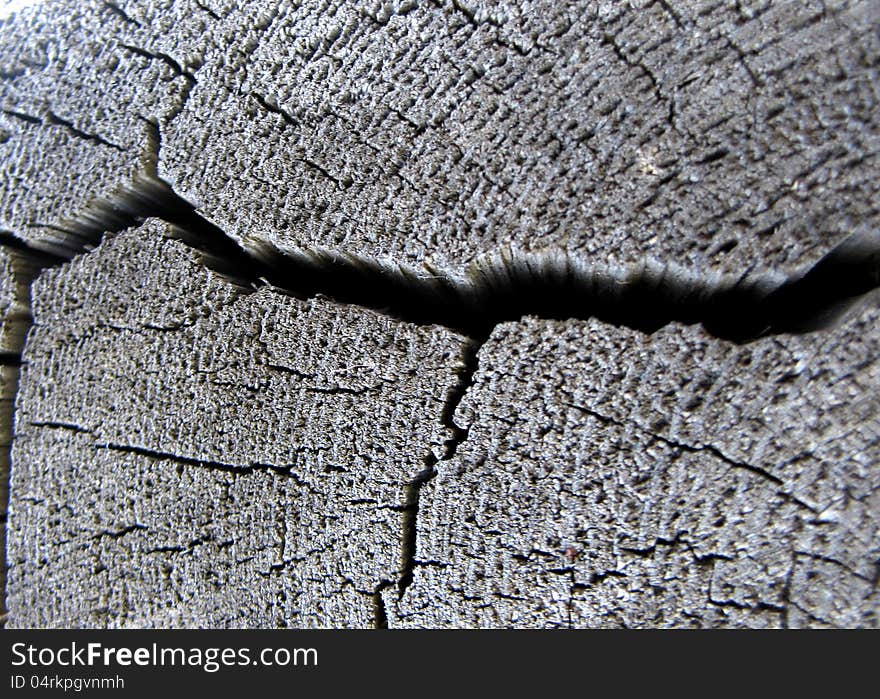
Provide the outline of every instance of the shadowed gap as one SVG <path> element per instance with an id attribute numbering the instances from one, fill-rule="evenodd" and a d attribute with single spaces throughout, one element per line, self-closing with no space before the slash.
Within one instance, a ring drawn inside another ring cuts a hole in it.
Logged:
<path id="1" fill-rule="evenodd" d="M 851 304 L 880 285 L 880 231 L 857 231 L 808 269 L 789 276 L 771 272 L 728 275 L 701 272 L 653 260 L 630 266 L 592 264 L 562 251 L 523 253 L 507 250 L 480 257 L 462 273 L 325 250 L 283 250 L 262 239 L 247 239 L 244 247 L 198 213 L 195 208 L 155 175 L 143 175 L 116 197 L 92 204 L 83 215 L 53 230 L 42 246 L 46 253 L 64 259 L 97 245 L 106 231 L 118 231 L 137 224 L 147 217 L 157 217 L 173 225 L 178 238 L 201 253 L 205 265 L 246 288 L 269 284 L 298 297 L 325 296 L 337 302 L 363 306 L 414 324 L 445 326 L 477 340 L 485 339 L 497 324 L 530 315 L 550 319 L 596 319 L 650 333 L 670 323 L 701 324 L 712 335 L 741 344 L 771 334 L 809 332 L 832 324 Z"/>

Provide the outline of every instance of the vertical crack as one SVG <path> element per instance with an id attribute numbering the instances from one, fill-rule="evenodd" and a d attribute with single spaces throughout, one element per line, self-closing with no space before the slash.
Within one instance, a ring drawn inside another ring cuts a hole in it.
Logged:
<path id="1" fill-rule="evenodd" d="M 461 364 L 457 372 L 457 381 L 448 393 L 441 416 L 441 423 L 452 434 L 444 443 L 440 458 L 431 450 L 425 460 L 425 468 L 410 481 L 405 488 L 402 523 L 400 574 L 397 581 L 398 601 L 402 599 L 407 589 L 413 581 L 415 567 L 421 563 L 417 558 L 418 534 L 418 518 L 422 486 L 437 475 L 437 464 L 453 459 L 460 445 L 468 438 L 469 428 L 462 428 L 455 423 L 455 414 L 466 394 L 473 384 L 475 375 L 479 367 L 478 355 L 484 341 L 471 340 L 465 345 Z"/>
<path id="2" fill-rule="evenodd" d="M 432 453 L 426 459 L 426 467 L 407 484 L 404 490 L 404 504 L 402 510 L 401 560 L 399 577 L 397 582 L 398 600 L 402 600 L 407 588 L 412 584 L 416 563 L 418 528 L 417 529 L 420 499 L 422 486 L 436 476 L 437 472 L 435 467 L 438 460 Z"/>
<path id="3" fill-rule="evenodd" d="M 31 284 L 40 271 L 43 259 L 29 253 L 26 245 L 20 241 L 16 245 L 14 237 L 9 242 L 4 233 L 0 241 L 8 257 L 13 289 L 13 303 L 2 319 L 2 331 L 0 335 L 0 433 L 0 524 L 2 528 L 0 535 L 0 628 L 4 627 L 8 616 L 7 593 L 7 547 L 8 515 L 12 461 L 11 457 L 15 416 L 15 403 L 21 372 L 21 358 L 27 336 L 33 322 L 31 310 Z"/>
<path id="4" fill-rule="evenodd" d="M 382 596 L 382 592 L 393 584 L 391 581 L 383 580 L 376 588 L 372 594 L 374 621 L 374 629 L 388 629 L 388 623 L 387 612 L 384 600 Z"/>

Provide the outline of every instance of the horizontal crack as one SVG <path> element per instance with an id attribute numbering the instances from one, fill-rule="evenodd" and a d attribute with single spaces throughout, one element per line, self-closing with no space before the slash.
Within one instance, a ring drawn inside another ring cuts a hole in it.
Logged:
<path id="1" fill-rule="evenodd" d="M 42 266 L 49 266 L 65 262 L 68 258 L 52 254 L 53 253 L 47 251 L 35 248 L 27 242 L 10 231 L 0 230 L 0 246 L 21 252 L 31 260 L 36 262 Z"/>
<path id="2" fill-rule="evenodd" d="M 259 471 L 268 471 L 282 476 L 291 478 L 294 482 L 307 488 L 311 485 L 292 471 L 292 465 L 281 466 L 261 463 L 235 464 L 184 456 L 170 452 L 166 452 L 130 445 L 123 445 L 110 442 L 93 445 L 97 449 L 104 449 L 115 452 L 133 454 L 153 459 L 171 461 L 178 464 L 194 466 L 231 473 L 235 475 L 243 475 Z M 73 429 L 66 425 L 59 423 L 52 425 L 68 429 Z"/>
<path id="3" fill-rule="evenodd" d="M 200 253 L 202 263 L 233 282 L 251 290 L 267 284 L 303 299 L 323 295 L 337 302 L 365 307 L 416 325 L 443 325 L 472 339 L 456 386 L 449 392 L 441 421 L 452 433 L 439 457 L 431 453 L 423 470 L 405 487 L 398 596 L 402 599 L 416 568 L 417 520 L 421 486 L 437 474 L 435 464 L 452 458 L 469 433 L 456 425 L 453 418 L 476 373 L 478 351 L 497 324 L 531 315 L 549 319 L 596 319 L 650 333 L 670 323 L 700 324 L 713 336 L 741 343 L 778 333 L 803 333 L 829 326 L 858 299 L 880 286 L 880 232 L 869 230 L 854 233 L 807 270 L 788 276 L 773 273 L 732 275 L 704 274 L 676 265 L 649 260 L 637 265 L 593 265 L 564 251 L 529 253 L 507 250 L 479 257 L 461 274 L 424 264 L 420 267 L 324 249 L 284 250 L 263 239 L 249 237 L 241 244 L 204 217 L 157 174 L 160 131 L 154 120 L 143 118 L 151 129 L 144 171 L 112 197 L 93 201 L 80 216 L 52 228 L 59 235 L 40 242 L 39 254 L 48 255 L 46 267 L 96 247 L 106 233 L 122 231 L 154 216 L 173 226 L 176 237 Z M 299 480 L 287 466 L 223 464 L 130 446 L 103 444 L 103 448 L 241 474 L 263 467 Z M 731 459 L 714 447 L 683 444 L 646 430 L 656 439 L 688 451 L 706 451 L 734 467 L 746 469 L 779 486 L 781 494 L 807 509 L 815 509 L 780 489 L 784 482 L 760 467 Z M 294 117 L 255 93 L 251 96 L 264 108 L 294 126 Z M 377 626 L 388 624 L 380 589 L 374 592 Z M 127 46 L 128 50 L 161 59 L 192 80 L 170 57 Z M 571 405 L 608 422 L 612 419 L 580 406 Z M 12 245 L 34 248 L 11 236 Z M 8 112 L 12 116 L 31 121 L 30 115 Z"/>
<path id="4" fill-rule="evenodd" d="M 856 232 L 807 270 L 787 277 L 776 273 L 735 275 L 701 274 L 677 265 L 651 261 L 629 266 L 593 265 L 562 251 L 527 253 L 505 251 L 480 257 L 461 275 L 425 265 L 419 268 L 352 254 L 315 249 L 302 251 L 283 250 L 262 239 L 247 239 L 244 247 L 207 219 L 154 174 L 146 173 L 111 200 L 96 201 L 79 218 L 64 223 L 62 239 L 48 252 L 68 257 L 96 245 L 106 231 L 123 230 L 153 215 L 173 225 L 179 238 L 202 254 L 205 265 L 249 288 L 268 284 L 302 298 L 323 295 L 337 302 L 362 306 L 415 324 L 444 326 L 476 339 L 484 340 L 498 323 L 531 315 L 551 319 L 596 319 L 650 333 L 670 323 L 701 324 L 712 336 L 745 343 L 770 334 L 809 332 L 830 325 L 859 298 L 880 286 L 880 231 Z"/>
<path id="5" fill-rule="evenodd" d="M 107 537 L 115 539 L 118 539 L 134 531 L 145 530 L 149 529 L 145 525 L 137 524 L 138 523 L 114 531 L 108 530 L 104 530 L 94 535 L 92 538 L 97 539 Z"/>
<path id="6" fill-rule="evenodd" d="M 99 135 L 86 132 L 78 128 L 70 121 L 55 114 L 50 110 L 45 109 L 45 118 L 30 114 L 13 110 L 3 109 L 2 112 L 8 116 L 12 117 L 24 122 L 36 125 L 50 125 L 61 126 L 77 137 L 112 148 L 119 151 L 125 151 L 124 147 L 110 141 Z"/>
<path id="7" fill-rule="evenodd" d="M 61 429 L 77 433 L 91 433 L 91 430 L 76 424 L 57 421 L 29 421 L 31 426 L 40 428 Z"/>

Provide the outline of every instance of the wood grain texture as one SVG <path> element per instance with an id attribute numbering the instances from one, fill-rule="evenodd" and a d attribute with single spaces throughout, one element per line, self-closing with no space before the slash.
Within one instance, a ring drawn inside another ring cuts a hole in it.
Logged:
<path id="1" fill-rule="evenodd" d="M 374 589 L 400 576 L 406 487 L 449 436 L 439 417 L 452 386 L 463 340 L 441 329 L 421 330 L 366 312 L 318 301 L 302 302 L 266 290 L 244 296 L 208 273 L 180 243 L 163 239 L 162 224 L 150 224 L 104 242 L 95 252 L 41 276 L 34 289 L 35 322 L 27 346 L 16 419 L 10 524 L 9 624 L 15 626 L 186 626 L 372 625 Z"/>
<path id="2" fill-rule="evenodd" d="M 820 336 L 772 338 L 741 347 L 709 338 L 699 330 L 671 325 L 651 336 L 594 322 L 552 322 L 533 320 L 499 326 L 479 355 L 479 371 L 455 418 L 469 436 L 422 492 L 414 582 L 389 618 L 403 626 L 877 626 L 878 547 L 880 406 L 871 386 L 877 385 L 880 353 L 876 308 L 870 308 L 839 330 Z"/>
<path id="3" fill-rule="evenodd" d="M 160 165 L 168 178 L 219 225 L 243 241 L 253 236 L 296 248 L 322 247 L 459 269 L 480 253 L 508 246 L 520 249 L 567 248 L 592 259 L 635 261 L 648 256 L 730 272 L 751 266 L 791 269 L 814 260 L 860 222 L 876 223 L 877 79 L 876 11 L 870 2 L 743 3 L 579 2 L 357 2 L 251 3 L 225 17 L 214 33 L 225 40 L 206 52 L 197 83 L 179 115 L 168 124 Z"/>
<path id="4" fill-rule="evenodd" d="M 440 293 L 431 314 L 394 314 L 404 303 L 375 291 L 384 274 L 403 297 L 462 272 L 482 255 L 557 254 L 604 273 L 616 264 L 682 269 L 709 288 L 725 273 L 747 284 L 804 271 L 853 232 L 877 232 L 879 17 L 871 0 L 820 2 L 572 2 L 168 0 L 61 1 L 25 9 L 0 22 L 0 400 L 0 472 L 11 462 L 5 586 L 9 626 L 343 626 L 347 627 L 880 626 L 880 422 L 877 297 L 856 307 L 839 325 L 736 344 L 675 323 L 651 333 L 591 320 L 493 317 L 482 335 Z M 327 274 L 327 285 L 280 283 L 250 253 L 324 260 L 302 274 Z M 199 236 L 210 233 L 215 263 L 235 284 L 207 270 Z M 880 257 L 872 247 L 861 261 L 860 281 L 879 277 Z M 785 300 L 795 317 L 824 294 L 811 286 L 809 298 Z M 344 288 L 344 303 L 320 296 L 323 288 Z M 846 281 L 846 260 L 821 280 Z M 716 315 L 745 313 L 720 303 Z"/>

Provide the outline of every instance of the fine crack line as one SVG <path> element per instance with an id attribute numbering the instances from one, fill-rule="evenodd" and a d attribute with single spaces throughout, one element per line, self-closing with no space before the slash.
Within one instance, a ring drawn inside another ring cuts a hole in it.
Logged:
<path id="1" fill-rule="evenodd" d="M 313 160 L 304 156 L 299 156 L 291 155 L 293 159 L 320 173 L 321 175 L 335 184 L 337 188 L 344 189 L 352 185 L 354 181 L 347 177 L 339 178 L 330 173 L 325 167 Z M 290 126 L 298 126 L 299 122 L 288 112 L 282 108 L 273 100 L 271 100 L 255 92 L 251 92 L 250 95 L 262 108 L 269 112 L 280 116 L 285 123 Z"/>
<path id="2" fill-rule="evenodd" d="M 91 430 L 88 429 L 76 424 L 59 421 L 30 421 L 29 424 L 34 427 L 40 428 L 61 429 L 77 433 L 91 433 Z"/>
<path id="3" fill-rule="evenodd" d="M 178 61 L 168 54 L 163 52 L 152 52 L 137 46 L 119 42 L 119 46 L 127 50 L 148 60 L 158 60 L 166 64 L 177 75 L 186 79 L 192 85 L 197 84 L 194 74 L 184 69 Z"/>
<path id="4" fill-rule="evenodd" d="M 221 18 L 219 14 L 203 3 L 198 0 L 194 0 L 197 7 L 201 10 L 205 12 L 215 20 L 220 20 Z"/>
<path id="5" fill-rule="evenodd" d="M 244 475 L 259 471 L 268 471 L 282 476 L 291 478 L 297 485 L 310 488 L 310 484 L 293 472 L 293 465 L 282 466 L 262 463 L 235 464 L 183 456 L 178 454 L 129 445 L 108 442 L 95 444 L 94 449 L 104 449 L 115 452 L 133 454 L 157 460 L 167 460 L 178 464 L 193 466 L 226 472 L 236 475 Z M 70 430 L 68 426 L 58 423 L 54 425 Z"/>
<path id="6" fill-rule="evenodd" d="M 92 536 L 93 539 L 99 539 L 107 537 L 114 539 L 118 539 L 135 531 L 146 530 L 149 528 L 144 525 L 137 523 L 116 530 L 104 530 Z"/>
<path id="7" fill-rule="evenodd" d="M 448 393 L 441 416 L 441 423 L 452 435 L 444 442 L 442 454 L 438 457 L 432 450 L 425 459 L 426 467 L 405 487 L 402 525 L 401 548 L 401 565 L 397 583 L 398 593 L 398 600 L 402 600 L 407 588 L 413 583 L 415 567 L 429 563 L 417 560 L 418 518 L 422 486 L 437 475 L 437 464 L 452 459 L 456 453 L 458 448 L 468 437 L 469 429 L 459 427 L 454 420 L 456 411 L 473 383 L 475 375 L 479 367 L 478 355 L 483 343 L 471 341 L 465 345 L 461 365 L 457 372 L 457 381 Z"/>
<path id="8" fill-rule="evenodd" d="M 142 27 L 141 23 L 130 16 L 120 7 L 116 4 L 108 0 L 104 0 L 102 4 L 109 11 L 119 17 L 125 22 L 134 25 L 138 27 Z"/>
<path id="9" fill-rule="evenodd" d="M 77 137 L 97 143 L 124 152 L 125 148 L 104 138 L 99 135 L 86 132 L 78 128 L 70 121 L 59 116 L 47 109 L 46 112 L 46 123 L 61 126 L 67 129 Z"/>
<path id="10" fill-rule="evenodd" d="M 605 424 L 610 424 L 624 428 L 631 426 L 655 440 L 672 447 L 691 453 L 708 452 L 731 467 L 748 471 L 759 476 L 775 485 L 779 494 L 799 506 L 808 510 L 814 514 L 818 514 L 818 507 L 806 502 L 783 489 L 784 481 L 762 467 L 730 457 L 717 447 L 711 444 L 693 445 L 664 436 L 651 430 L 634 420 L 624 421 L 603 414 L 585 406 L 566 401 L 564 405 L 575 409 L 596 419 Z"/>
<path id="11" fill-rule="evenodd" d="M 122 152 L 126 150 L 124 147 L 110 141 L 99 135 L 86 132 L 78 128 L 70 121 L 58 115 L 47 108 L 45 110 L 45 118 L 10 109 L 2 109 L 2 112 L 6 115 L 34 125 L 53 125 L 63 127 L 76 137 L 106 146 Z"/>
<path id="12" fill-rule="evenodd" d="M 404 487 L 404 504 L 401 509 L 402 513 L 401 530 L 401 557 L 400 570 L 397 581 L 398 600 L 402 599 L 407 589 L 413 581 L 415 568 L 418 563 L 416 559 L 418 529 L 417 524 L 419 505 L 422 486 L 436 476 L 437 472 L 435 468 L 437 461 L 436 457 L 431 453 L 426 460 L 426 467 Z"/>
<path id="13" fill-rule="evenodd" d="M 271 113 L 279 115 L 285 123 L 291 126 L 299 126 L 298 122 L 291 114 L 280 107 L 275 102 L 271 102 L 265 97 L 255 92 L 250 92 L 251 96 L 255 99 L 262 108 Z"/>

